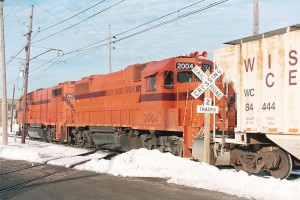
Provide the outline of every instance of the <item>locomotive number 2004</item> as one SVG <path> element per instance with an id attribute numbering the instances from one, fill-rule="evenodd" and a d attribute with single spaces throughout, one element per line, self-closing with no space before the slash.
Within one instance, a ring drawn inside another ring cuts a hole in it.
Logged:
<path id="1" fill-rule="evenodd" d="M 155 123 L 153 122 L 158 122 L 158 116 L 150 113 L 146 114 L 144 114 L 144 122 L 149 123 L 150 122 Z"/>
<path id="2" fill-rule="evenodd" d="M 183 70 L 192 70 L 194 67 L 194 63 L 181 62 L 177 62 L 176 65 L 176 69 Z"/>

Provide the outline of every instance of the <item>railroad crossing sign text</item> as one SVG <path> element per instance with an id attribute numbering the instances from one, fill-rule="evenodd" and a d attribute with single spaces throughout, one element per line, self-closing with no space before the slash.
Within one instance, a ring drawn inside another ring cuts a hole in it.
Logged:
<path id="1" fill-rule="evenodd" d="M 212 106 L 212 99 L 210 98 L 204 98 L 204 105 L 197 105 L 197 113 L 218 113 L 219 111 L 219 107 L 217 106 Z"/>
<path id="2" fill-rule="evenodd" d="M 204 93 L 206 89 L 210 89 L 213 93 L 218 99 L 222 98 L 224 95 L 222 92 L 214 83 L 221 75 L 223 72 L 224 74 L 224 70 L 222 67 L 218 67 L 209 77 L 202 71 L 200 67 L 196 66 L 195 66 L 192 71 L 202 82 L 191 94 L 196 100 L 200 95 Z"/>

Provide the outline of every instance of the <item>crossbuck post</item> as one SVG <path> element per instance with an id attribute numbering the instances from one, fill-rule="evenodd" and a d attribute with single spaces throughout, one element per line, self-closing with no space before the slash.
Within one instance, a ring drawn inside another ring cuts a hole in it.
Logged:
<path id="1" fill-rule="evenodd" d="M 204 124 L 204 162 L 210 164 L 211 153 L 210 148 L 210 140 L 211 136 L 210 131 L 210 113 L 205 113 Z M 206 90 L 205 93 L 205 98 L 210 98 L 210 90 Z M 205 74 L 206 74 L 208 78 L 210 76 L 210 72 L 208 69 Z"/>
<path id="2" fill-rule="evenodd" d="M 205 93 L 205 98 L 209 103 L 205 102 L 205 104 L 203 105 L 197 105 L 197 113 L 205 113 L 204 120 L 204 154 L 203 158 L 206 163 L 210 164 L 211 153 L 210 146 L 211 139 L 210 128 L 210 114 L 214 114 L 219 113 L 219 107 L 217 106 L 212 106 L 211 104 L 210 95 L 210 91 L 219 99 L 221 99 L 224 95 L 220 89 L 215 85 L 215 81 L 224 73 L 224 69 L 221 67 L 216 68 L 211 75 L 209 70 L 208 70 L 204 73 L 200 67 L 199 66 L 195 66 L 192 71 L 202 82 L 191 94 L 195 99 L 196 99 L 201 96 L 201 94 Z"/>

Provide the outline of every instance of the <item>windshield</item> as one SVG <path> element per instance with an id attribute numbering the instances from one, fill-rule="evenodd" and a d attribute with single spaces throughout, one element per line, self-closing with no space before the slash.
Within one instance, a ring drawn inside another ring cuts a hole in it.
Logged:
<path id="1" fill-rule="evenodd" d="M 192 72 L 178 72 L 177 75 L 177 81 L 180 83 L 188 82 L 192 82 Z"/>

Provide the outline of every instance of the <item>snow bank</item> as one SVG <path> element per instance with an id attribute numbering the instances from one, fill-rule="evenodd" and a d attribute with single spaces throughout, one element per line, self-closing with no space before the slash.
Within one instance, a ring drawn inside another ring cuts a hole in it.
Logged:
<path id="1" fill-rule="evenodd" d="M 193 187 L 217 191 L 250 199 L 279 200 L 285 199 L 290 200 L 298 200 L 300 195 L 299 185 L 300 183 L 300 179 L 292 181 L 275 179 L 273 178 L 265 178 L 254 176 L 250 176 L 244 172 L 237 172 L 230 170 L 219 170 L 218 168 L 205 164 L 174 156 L 168 153 L 163 154 L 156 150 L 151 151 L 144 149 L 137 150 L 133 150 L 115 157 L 111 160 L 92 160 L 82 165 L 77 166 L 76 169 L 83 170 L 89 170 L 101 173 L 105 173 L 117 176 L 144 177 L 154 177 L 167 178 L 168 182 Z"/>
<path id="2" fill-rule="evenodd" d="M 229 194 L 252 199 L 277 200 L 298 200 L 300 196 L 300 178 L 293 180 L 281 180 L 273 178 L 265 178 L 254 176 L 250 176 L 244 172 L 237 172 L 233 170 L 220 170 L 217 168 L 203 163 L 191 161 L 191 160 L 174 156 L 168 153 L 161 153 L 156 150 L 149 151 L 145 149 L 133 150 L 119 155 L 109 160 L 101 159 L 108 153 L 104 152 L 93 154 L 86 157 L 76 156 L 76 155 L 87 152 L 87 150 L 52 144 L 26 140 L 26 144 L 21 144 L 20 138 L 17 138 L 17 142 L 13 142 L 13 138 L 9 137 L 9 145 L 0 145 L 0 157 L 5 159 L 24 160 L 31 162 L 38 162 L 69 167 L 79 163 L 86 162 L 86 163 L 76 166 L 75 169 L 82 170 L 86 170 L 118 176 L 143 177 L 152 177 L 165 178 L 171 183 L 222 192 Z M 0 141 L 3 139 L 1 135 Z"/>

